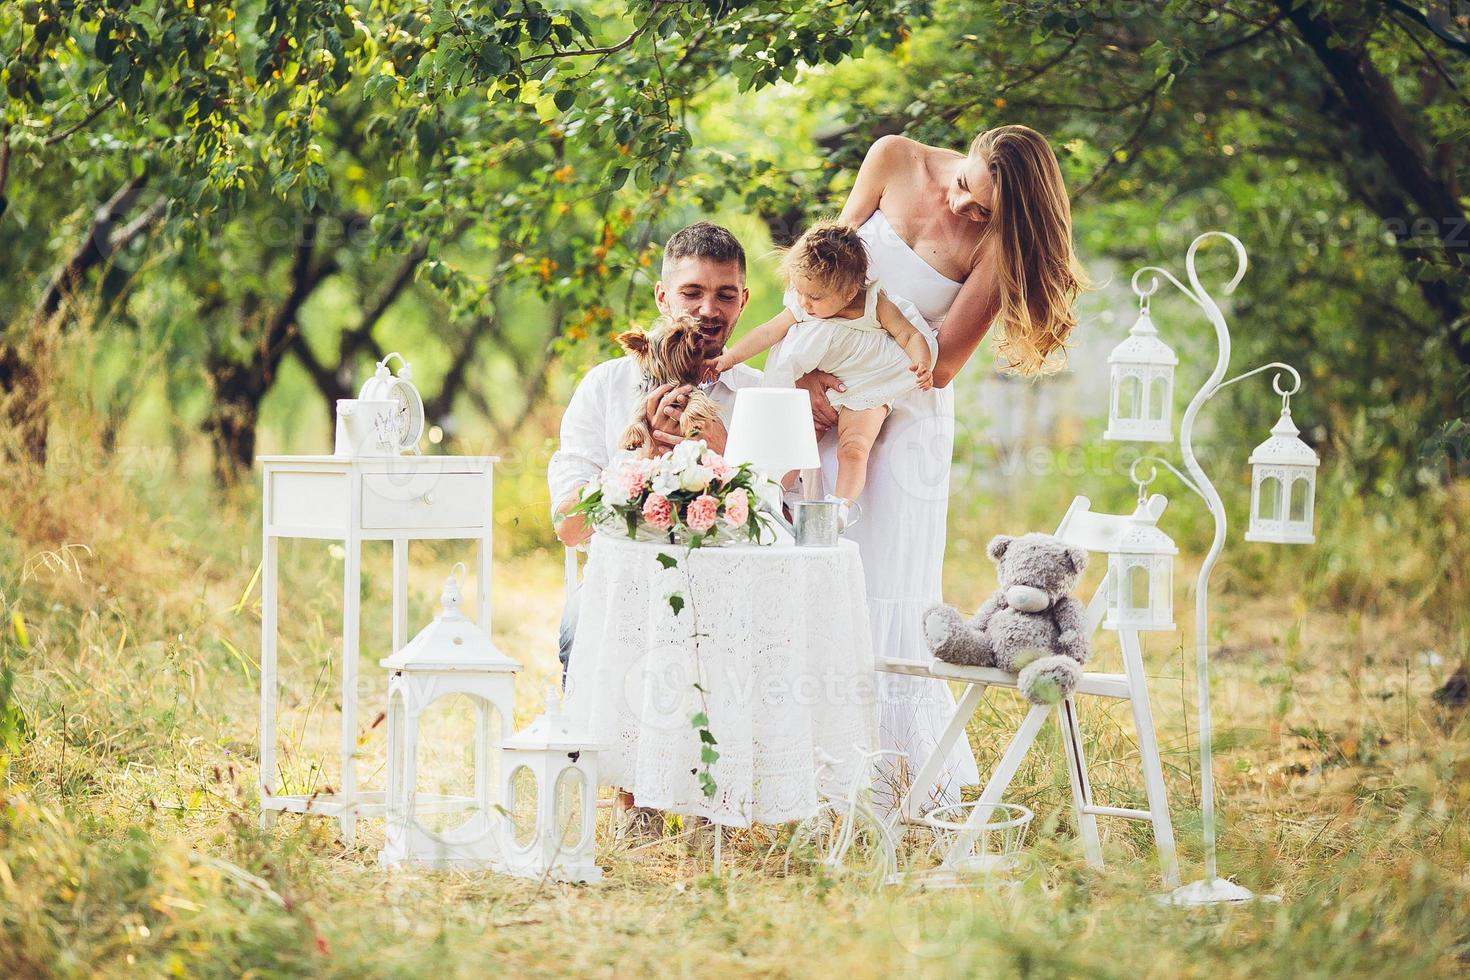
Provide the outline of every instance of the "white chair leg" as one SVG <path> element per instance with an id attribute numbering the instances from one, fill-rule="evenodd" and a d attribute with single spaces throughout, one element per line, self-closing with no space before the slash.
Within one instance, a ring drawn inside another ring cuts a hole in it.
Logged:
<path id="1" fill-rule="evenodd" d="M 968 852 L 979 832 L 979 826 L 988 817 L 987 804 L 999 803 L 1004 793 L 1052 709 L 1044 705 L 1033 705 L 1005 751 L 966 823 L 966 829 L 960 832 L 945 858 L 944 865 L 952 869 L 961 863 L 962 856 Z"/>
<path id="2" fill-rule="evenodd" d="M 1100 869 L 1104 867 L 1096 818 L 1090 811 L 1093 801 L 1086 766 L 1082 740 L 1076 717 L 1076 704 L 1069 697 L 1057 705 L 1057 715 L 1067 762 L 1075 819 L 1087 862 L 1093 867 Z"/>
<path id="3" fill-rule="evenodd" d="M 901 814 L 905 820 L 918 820 L 920 806 L 928 797 L 930 788 L 935 784 L 955 745 L 964 737 L 968 723 L 978 706 L 987 686 L 983 684 L 969 684 L 962 696 L 934 748 L 917 774 L 912 780 L 901 805 Z"/>
<path id="4" fill-rule="evenodd" d="M 1119 631 L 1119 638 L 1131 695 L 1130 700 L 1139 748 L 1146 791 L 1158 854 L 1165 883 L 1172 888 L 1179 885 L 1179 870 L 1167 796 L 1149 701 L 1139 638 L 1135 631 Z"/>

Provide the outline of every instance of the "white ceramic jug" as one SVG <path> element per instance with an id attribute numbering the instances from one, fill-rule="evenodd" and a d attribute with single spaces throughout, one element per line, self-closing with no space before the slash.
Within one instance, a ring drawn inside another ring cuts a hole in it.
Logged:
<path id="1" fill-rule="evenodd" d="M 401 438 L 398 417 L 399 404 L 394 400 L 358 399 L 339 399 L 336 403 L 335 456 L 398 456 Z"/>

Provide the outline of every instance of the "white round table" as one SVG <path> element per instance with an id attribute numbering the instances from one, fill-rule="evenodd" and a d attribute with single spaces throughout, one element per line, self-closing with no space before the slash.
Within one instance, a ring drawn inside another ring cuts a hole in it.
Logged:
<path id="1" fill-rule="evenodd" d="M 641 542 L 599 532 L 593 538 L 580 592 L 578 621 L 567 681 L 566 711 L 585 726 L 589 740 L 610 747 L 599 755 L 599 781 L 632 792 L 638 805 L 703 817 L 724 826 L 779 823 L 808 816 L 818 804 L 817 768 L 823 754 L 837 761 L 825 791 L 844 794 L 860 764 L 859 751 L 877 748 L 874 664 L 862 566 L 857 547 L 845 541 L 834 548 L 738 545 L 687 550 L 684 546 Z M 709 769 L 718 789 L 707 798 L 700 784 L 701 738 L 690 718 L 704 711 L 720 757 Z"/>

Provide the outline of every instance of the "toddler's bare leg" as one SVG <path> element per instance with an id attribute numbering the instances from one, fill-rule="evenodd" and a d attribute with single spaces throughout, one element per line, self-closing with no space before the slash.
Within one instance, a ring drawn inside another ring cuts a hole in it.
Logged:
<path id="1" fill-rule="evenodd" d="M 865 486 L 869 456 L 874 443 L 889 412 L 888 406 L 881 406 L 866 410 L 838 409 L 838 440 L 837 451 L 838 469 L 835 492 L 837 496 L 852 500 L 858 497 Z"/>

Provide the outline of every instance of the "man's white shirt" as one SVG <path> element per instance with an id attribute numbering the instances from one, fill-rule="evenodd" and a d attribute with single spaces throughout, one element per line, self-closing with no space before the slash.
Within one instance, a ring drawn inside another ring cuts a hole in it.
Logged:
<path id="1" fill-rule="evenodd" d="M 632 420 L 639 401 L 645 397 L 640 391 L 642 376 L 635 359 L 624 355 L 601 363 L 588 371 L 575 390 L 561 422 L 559 447 L 547 466 L 553 519 L 557 505 L 583 485 L 594 480 L 609 463 L 625 453 L 620 446 L 622 437 Z M 724 423 L 728 427 L 732 418 L 735 392 L 741 388 L 761 385 L 762 373 L 741 363 L 722 374 L 705 390 L 720 409 Z"/>

